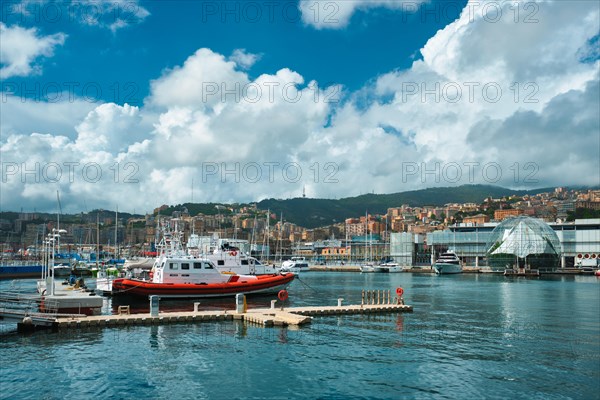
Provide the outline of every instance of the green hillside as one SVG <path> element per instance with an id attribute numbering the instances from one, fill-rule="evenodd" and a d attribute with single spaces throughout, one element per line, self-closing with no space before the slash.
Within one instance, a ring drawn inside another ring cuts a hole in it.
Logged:
<path id="1" fill-rule="evenodd" d="M 543 188 L 531 190 L 514 190 L 496 186 L 486 185 L 465 185 L 456 187 L 440 187 L 389 194 L 368 194 L 335 200 L 331 199 L 296 198 L 283 200 L 277 199 L 266 199 L 259 202 L 257 206 L 259 210 L 269 210 L 278 217 L 283 213 L 284 220 L 308 228 L 312 228 L 329 225 L 343 221 L 347 218 L 363 216 L 367 212 L 371 214 L 382 214 L 392 207 L 399 207 L 404 204 L 411 206 L 442 206 L 449 203 L 475 203 L 479 204 L 487 197 L 499 198 L 512 195 L 521 196 L 527 194 L 532 195 L 545 192 L 552 192 L 555 188 Z M 192 217 L 199 214 L 210 215 L 230 215 L 249 204 L 195 203 L 185 203 L 170 206 L 160 211 L 161 215 L 170 216 L 175 211 L 182 211 L 187 210 Z M 95 210 L 86 214 L 82 213 L 70 215 L 65 214 L 61 215 L 61 222 L 95 222 L 97 212 L 101 219 L 114 217 L 114 212 L 106 210 Z M 20 215 L 15 212 L 1 212 L 0 219 L 13 221 Z M 56 215 L 49 213 L 38 213 L 38 223 L 55 219 Z M 126 213 L 119 213 L 119 218 L 125 220 L 131 217 L 143 218 L 143 215 L 134 215 Z M 591 188 L 575 187 L 569 187 L 573 190 L 583 190 Z"/>
<path id="2" fill-rule="evenodd" d="M 285 220 L 307 228 L 313 228 L 344 221 L 346 218 L 363 216 L 366 212 L 373 214 L 380 214 L 385 213 L 389 207 L 398 207 L 405 203 L 411 206 L 442 206 L 448 203 L 462 203 L 471 202 L 479 204 L 487 197 L 499 198 L 503 196 L 533 194 L 552 191 L 553 189 L 545 188 L 530 190 L 513 190 L 491 185 L 466 185 L 458 187 L 447 187 L 433 188 L 389 194 L 369 194 L 337 200 L 298 198 L 284 200 L 270 199 L 263 200 L 258 203 L 258 209 L 268 210 L 278 215 L 283 214 Z"/>

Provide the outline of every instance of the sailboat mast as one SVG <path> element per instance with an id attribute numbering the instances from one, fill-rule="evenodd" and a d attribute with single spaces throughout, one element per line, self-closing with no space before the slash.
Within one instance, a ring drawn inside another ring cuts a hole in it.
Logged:
<path id="1" fill-rule="evenodd" d="M 99 241 L 100 243 L 99 234 L 99 211 L 97 211 L 97 218 L 96 231 L 97 235 L 96 246 L 96 267 L 98 270 L 99 266 Z"/>
<path id="2" fill-rule="evenodd" d="M 267 210 L 266 219 L 266 225 L 265 232 L 263 238 L 263 245 L 261 251 L 261 259 L 264 260 L 266 246 L 270 245 L 269 244 L 269 223 L 270 209 Z M 267 263 L 269 262 L 268 257 L 270 254 L 267 254 Z M 270 247 L 269 249 L 269 253 L 270 253 Z"/>
<path id="3" fill-rule="evenodd" d="M 58 206 L 57 219 L 57 233 L 60 235 L 60 222 L 61 206 L 59 194 L 59 192 L 57 189 L 57 202 Z M 58 243 L 57 249 L 56 251 L 60 252 L 60 237 L 59 235 L 58 238 L 57 245 Z"/>
<path id="4" fill-rule="evenodd" d="M 255 247 L 255 233 L 256 229 L 257 217 L 255 213 L 253 224 L 252 232 L 251 237 L 251 241 L 250 245 L 249 254 L 251 257 L 252 253 L 252 248 Z"/>
<path id="5" fill-rule="evenodd" d="M 282 249 L 283 243 L 282 239 L 283 231 L 283 220 L 282 211 L 280 214 L 279 234 L 278 249 L 279 247 L 279 261 L 281 265 L 283 254 L 283 247 Z"/>
<path id="6" fill-rule="evenodd" d="M 115 230 L 114 234 L 115 252 L 115 260 L 118 259 L 118 250 L 117 241 L 118 217 L 118 205 L 116 206 L 115 217 Z"/>

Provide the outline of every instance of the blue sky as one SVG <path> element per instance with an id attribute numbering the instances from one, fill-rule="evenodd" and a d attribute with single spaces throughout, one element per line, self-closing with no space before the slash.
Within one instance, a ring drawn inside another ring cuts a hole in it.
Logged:
<path id="1" fill-rule="evenodd" d="M 297 1 L 271 2 L 150 1 L 138 3 L 150 13 L 143 21 L 132 15 L 137 3 L 127 2 L 102 16 L 96 7 L 65 3 L 27 2 L 15 10 L 4 9 L 3 21 L 9 25 L 19 24 L 24 27 L 37 27 L 42 35 L 64 32 L 68 35 L 64 45 L 56 49 L 51 60 L 42 61 L 43 73 L 33 80 L 45 86 L 52 82 L 81 82 L 74 90 L 81 95 L 94 96 L 98 91 L 90 86 L 82 94 L 84 83 L 98 82 L 102 90 L 98 100 L 141 105 L 149 90 L 149 81 L 158 78 L 164 70 L 179 65 L 197 49 L 205 47 L 227 56 L 238 48 L 261 56 L 249 71 L 250 76 L 286 68 L 301 72 L 306 79 L 331 84 L 341 84 L 350 91 L 358 90 L 375 77 L 391 70 L 409 68 L 420 49 L 434 33 L 456 19 L 466 2 L 458 1 L 450 3 L 438 1 L 417 5 L 415 1 L 403 9 L 393 10 L 378 8 L 353 13 L 348 29 L 317 29 L 303 22 Z M 85 23 L 92 20 L 109 24 L 116 20 L 116 14 L 131 23 L 115 32 Z M 21 87 L 30 88 L 31 77 L 10 80 L 18 83 L 20 94 L 26 97 L 34 95 Z M 321 11 L 324 20 L 334 9 Z M 17 11 L 28 10 L 29 16 Z M 133 81 L 135 86 L 124 87 Z"/>
<path id="2" fill-rule="evenodd" d="M 0 18 L 0 133 L 1 179 L 0 209 L 55 209 L 56 190 L 60 190 L 65 210 L 76 211 L 99 207 L 149 211 L 158 205 L 197 201 L 242 202 L 300 196 L 304 189 L 309 197 L 337 198 L 370 193 L 390 193 L 429 187 L 481 183 L 523 188 L 569 185 L 596 185 L 600 184 L 599 47 L 600 4 L 587 1 L 557 2 L 553 1 L 317 0 L 246 2 L 110 0 L 80 1 L 15 0 L 3 2 Z"/>

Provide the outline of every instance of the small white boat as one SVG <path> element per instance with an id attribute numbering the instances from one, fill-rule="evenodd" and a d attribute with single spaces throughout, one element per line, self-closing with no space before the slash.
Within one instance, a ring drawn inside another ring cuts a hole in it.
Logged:
<path id="1" fill-rule="evenodd" d="M 438 274 L 455 274 L 462 273 L 462 264 L 460 259 L 453 251 L 448 251 L 440 254 L 433 266 L 434 271 Z"/>
<path id="2" fill-rule="evenodd" d="M 402 267 L 398 264 L 393 262 L 389 262 L 387 263 L 383 263 L 374 267 L 377 270 L 374 272 L 394 273 L 403 272 L 403 271 Z"/>
<path id="3" fill-rule="evenodd" d="M 309 267 L 308 263 L 304 257 L 292 257 L 291 259 L 283 262 L 280 271 L 283 272 L 295 272 L 308 271 Z"/>
<path id="4" fill-rule="evenodd" d="M 375 266 L 371 264 L 364 264 L 360 266 L 360 269 L 361 273 L 371 273 L 378 272 Z"/>
<path id="5" fill-rule="evenodd" d="M 72 266 L 60 264 L 62 265 L 55 265 L 51 270 L 54 276 L 55 277 L 59 278 L 60 277 L 68 277 L 70 276 L 72 271 L 71 267 Z"/>

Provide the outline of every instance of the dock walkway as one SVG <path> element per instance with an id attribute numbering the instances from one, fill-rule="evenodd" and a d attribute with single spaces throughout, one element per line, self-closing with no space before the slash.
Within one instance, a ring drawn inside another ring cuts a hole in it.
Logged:
<path id="1" fill-rule="evenodd" d="M 412 306 L 401 304 L 364 304 L 362 305 L 353 305 L 302 307 L 268 308 L 250 309 L 243 313 L 238 313 L 233 310 L 160 312 L 157 316 L 153 316 L 149 313 L 110 315 L 56 317 L 53 321 L 53 328 L 59 330 L 85 328 L 103 328 L 142 325 L 157 325 L 177 323 L 191 323 L 241 320 L 264 326 L 285 326 L 292 325 L 297 326 L 310 323 L 313 317 L 318 316 L 368 314 L 375 313 L 387 313 L 412 312 Z"/>

